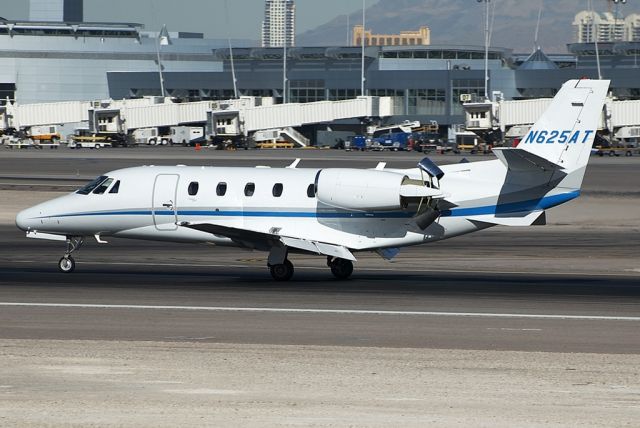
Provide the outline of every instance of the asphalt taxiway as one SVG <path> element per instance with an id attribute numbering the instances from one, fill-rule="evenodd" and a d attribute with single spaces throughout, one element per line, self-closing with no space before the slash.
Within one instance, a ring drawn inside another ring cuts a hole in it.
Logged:
<path id="1" fill-rule="evenodd" d="M 17 209 L 48 198 L 88 177 L 129 164 L 202 163 L 202 153 L 171 148 L 95 152 L 3 152 L 0 223 L 0 424 L 8 425 L 269 426 L 422 426 L 426 425 L 559 426 L 632 426 L 640 417 L 640 246 L 637 184 L 639 160 L 618 158 L 594 159 L 585 179 L 586 196 L 549 212 L 550 226 L 521 229 L 497 228 L 435 244 L 405 249 L 393 264 L 371 254 L 360 254 L 352 280 L 335 281 L 320 257 L 292 255 L 297 270 L 291 283 L 274 283 L 265 267 L 265 255 L 235 249 L 110 239 L 108 246 L 89 241 L 77 255 L 77 271 L 72 274 L 57 273 L 56 264 L 64 249 L 61 243 L 26 239 L 10 222 Z M 368 168 L 386 159 L 391 166 L 408 167 L 421 157 L 415 154 L 384 154 L 300 151 L 308 166 L 351 165 Z M 299 154 L 268 152 L 258 161 L 256 152 L 222 154 L 214 161 L 232 165 L 258 164 L 280 165 Z M 455 162 L 459 159 L 440 155 L 435 161 Z"/>

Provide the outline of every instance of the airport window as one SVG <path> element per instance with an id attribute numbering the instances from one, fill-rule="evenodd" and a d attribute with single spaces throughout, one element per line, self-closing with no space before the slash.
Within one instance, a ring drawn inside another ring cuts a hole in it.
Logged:
<path id="1" fill-rule="evenodd" d="M 290 93 L 290 101 L 297 103 L 305 103 L 325 100 L 325 80 L 316 79 L 311 79 L 309 80 L 291 80 Z"/>
<path id="2" fill-rule="evenodd" d="M 120 182 L 118 179 L 109 192 L 111 194 L 115 194 L 119 193 Z"/>
<path id="3" fill-rule="evenodd" d="M 484 79 L 454 79 L 452 82 L 452 93 L 451 91 L 452 110 L 451 114 L 465 114 L 460 99 L 460 95 L 465 94 L 474 94 L 479 96 L 484 93 Z"/>
<path id="4" fill-rule="evenodd" d="M 410 89 L 408 92 L 408 105 L 409 107 L 408 114 L 415 115 L 444 115 L 446 110 L 446 104 L 445 89 Z"/>
<path id="5" fill-rule="evenodd" d="M 227 183 L 225 182 L 221 182 L 217 185 L 216 190 L 217 197 L 218 196 L 223 196 L 226 194 L 227 188 Z"/>
<path id="6" fill-rule="evenodd" d="M 197 195 L 199 188 L 199 183 L 197 182 L 191 182 L 188 187 L 188 193 L 190 196 L 194 196 Z"/>
<path id="7" fill-rule="evenodd" d="M 84 186 L 76 192 L 78 194 L 87 195 L 90 193 L 97 187 L 105 180 L 109 177 L 106 176 L 100 176 L 86 185 Z"/>
<path id="8" fill-rule="evenodd" d="M 314 198 L 315 196 L 315 186 L 314 184 L 310 184 L 307 188 L 307 196 L 310 198 Z"/>
<path id="9" fill-rule="evenodd" d="M 113 179 L 111 178 L 107 178 L 109 179 L 105 180 L 97 186 L 93 192 L 95 194 L 104 194 L 109 187 L 113 181 Z"/>
<path id="10" fill-rule="evenodd" d="M 245 187 L 244 192 L 245 196 L 250 197 L 254 195 L 255 191 L 255 183 L 247 183 Z"/>
<path id="11" fill-rule="evenodd" d="M 356 98 L 359 94 L 359 90 L 353 89 L 330 89 L 329 92 L 329 100 L 334 101 L 340 100 L 351 99 Z"/>
<path id="12" fill-rule="evenodd" d="M 283 191 L 283 184 L 281 183 L 277 183 L 273 186 L 272 193 L 274 197 L 279 197 L 282 195 Z"/>

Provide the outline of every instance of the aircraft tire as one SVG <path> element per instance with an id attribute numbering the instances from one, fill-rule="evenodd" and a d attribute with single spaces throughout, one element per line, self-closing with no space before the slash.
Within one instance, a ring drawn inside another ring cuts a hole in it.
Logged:
<path id="1" fill-rule="evenodd" d="M 287 281 L 291 279 L 294 273 L 294 269 L 293 265 L 289 260 L 285 260 L 283 264 L 278 264 L 269 266 L 271 275 L 274 280 L 279 281 Z"/>
<path id="2" fill-rule="evenodd" d="M 331 262 L 330 268 L 332 273 L 337 279 L 342 280 L 348 279 L 352 274 L 354 269 L 353 264 L 351 261 L 343 259 L 336 259 L 332 264 Z"/>
<path id="3" fill-rule="evenodd" d="M 74 271 L 75 269 L 75 260 L 70 256 L 65 256 L 67 257 L 62 257 L 59 261 L 58 268 L 60 272 L 65 273 L 70 273 Z"/>

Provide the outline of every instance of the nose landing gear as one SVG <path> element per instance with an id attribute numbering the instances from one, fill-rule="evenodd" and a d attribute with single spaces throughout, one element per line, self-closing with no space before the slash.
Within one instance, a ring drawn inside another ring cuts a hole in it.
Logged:
<path id="1" fill-rule="evenodd" d="M 74 258 L 70 255 L 74 252 L 80 249 L 84 242 L 84 237 L 75 237 L 67 237 L 67 249 L 63 257 L 59 260 L 58 267 L 59 271 L 65 273 L 70 273 L 74 271 L 76 264 Z"/>

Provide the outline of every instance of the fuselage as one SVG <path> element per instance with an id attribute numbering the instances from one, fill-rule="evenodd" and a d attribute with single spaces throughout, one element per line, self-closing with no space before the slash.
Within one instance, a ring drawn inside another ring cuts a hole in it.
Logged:
<path id="1" fill-rule="evenodd" d="M 250 243 L 239 243 L 226 237 L 179 226 L 180 224 L 208 221 L 226 227 L 295 237 L 307 240 L 333 243 L 356 251 L 412 245 L 448 238 L 490 227 L 467 218 L 478 213 L 494 212 L 502 204 L 544 204 L 544 198 L 539 196 L 533 198 L 516 185 L 509 193 L 513 196 L 504 200 L 504 182 L 506 170 L 499 160 L 442 166 L 447 175 L 439 185 L 451 207 L 443 210 L 438 220 L 422 231 L 413 220 L 415 208 L 379 211 L 371 210 L 350 210 L 323 204 L 316 197 L 315 181 L 320 169 L 296 168 L 259 168 L 163 166 L 148 166 L 116 170 L 102 176 L 102 185 L 88 191 L 78 191 L 33 207 L 20 213 L 15 221 L 20 229 L 70 236 L 113 236 L 138 239 L 212 243 L 220 245 L 240 245 L 250 247 Z M 387 171 L 416 179 L 424 179 L 418 169 Z M 560 193 L 564 190 L 550 188 L 543 192 Z"/>

